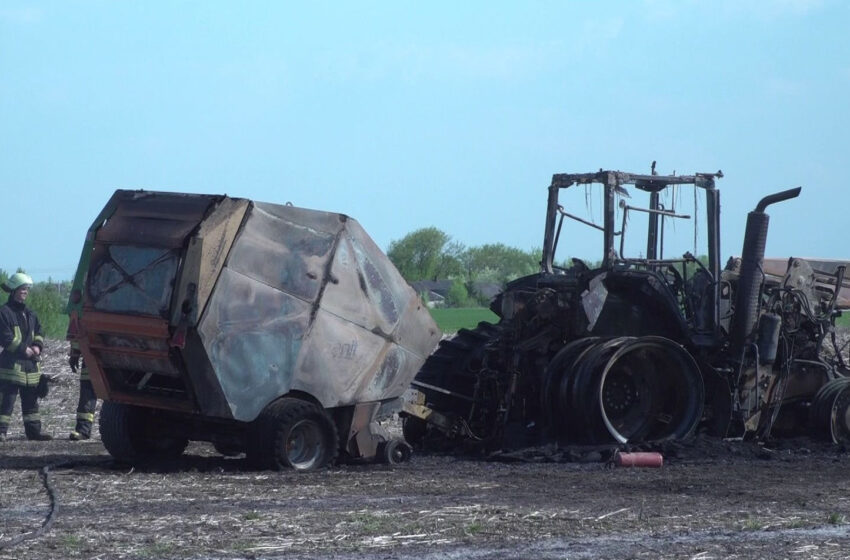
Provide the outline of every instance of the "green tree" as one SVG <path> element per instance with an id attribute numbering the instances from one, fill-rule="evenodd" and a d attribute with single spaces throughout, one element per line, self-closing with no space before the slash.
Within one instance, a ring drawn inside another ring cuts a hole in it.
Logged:
<path id="1" fill-rule="evenodd" d="M 486 281 L 504 283 L 519 277 L 535 273 L 539 270 L 540 255 L 538 251 L 524 251 L 499 243 L 469 248 L 463 257 L 467 279 L 471 282 Z"/>
<path id="2" fill-rule="evenodd" d="M 468 306 L 470 301 L 468 291 L 463 282 L 460 279 L 456 278 L 452 281 L 452 285 L 447 294 L 445 303 L 449 307 L 464 307 Z"/>
<path id="3" fill-rule="evenodd" d="M 68 318 L 65 312 L 67 296 L 70 290 L 70 282 L 63 282 L 57 283 L 49 280 L 45 282 L 35 283 L 31 289 L 26 303 L 29 308 L 36 312 L 42 327 L 43 334 L 46 338 L 63 339 L 66 334 L 68 323 Z M 0 268 L 0 284 L 5 283 L 11 274 Z M 5 304 L 9 294 L 2 290 L 0 294 L 0 305 Z M 18 268 L 15 272 L 26 272 L 22 269 Z"/>
<path id="4" fill-rule="evenodd" d="M 434 227 L 420 229 L 410 233 L 400 240 L 395 240 L 391 242 L 387 251 L 387 255 L 405 279 L 409 282 L 424 280 L 436 280 L 440 278 L 447 278 L 454 271 L 460 271 L 459 256 L 463 250 L 462 244 L 451 243 L 451 238 L 444 232 Z"/>
<path id="5" fill-rule="evenodd" d="M 27 306 L 37 313 L 45 338 L 64 339 L 68 325 L 68 316 L 64 313 L 68 298 L 60 293 L 64 286 L 64 293 L 67 294 L 68 290 L 67 284 L 57 284 L 50 282 L 39 282 L 34 285 L 27 300 Z"/>

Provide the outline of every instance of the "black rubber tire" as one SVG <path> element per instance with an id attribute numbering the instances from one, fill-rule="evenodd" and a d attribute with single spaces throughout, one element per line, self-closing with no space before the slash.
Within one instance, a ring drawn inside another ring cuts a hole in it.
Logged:
<path id="1" fill-rule="evenodd" d="M 544 384 L 541 390 L 541 406 L 546 423 L 554 436 L 564 438 L 569 436 L 571 427 L 569 417 L 561 411 L 560 402 L 568 398 L 568 388 L 571 376 L 570 370 L 580 355 L 589 349 L 598 339 L 594 337 L 587 337 L 575 340 L 561 348 L 548 365 L 544 375 Z"/>
<path id="2" fill-rule="evenodd" d="M 839 442 L 836 438 L 836 428 L 840 426 L 835 423 L 835 416 L 836 412 L 835 407 L 839 397 L 844 391 L 850 391 L 850 378 L 846 377 L 842 377 L 832 380 L 822 385 L 813 398 L 810 409 L 811 419 L 811 423 L 816 431 L 817 435 L 826 439 L 830 439 L 835 443 Z"/>
<path id="3" fill-rule="evenodd" d="M 249 435 L 246 452 L 249 464 L 257 468 L 279 470 L 290 468 L 300 471 L 313 471 L 330 465 L 338 456 L 339 438 L 335 424 L 325 410 L 309 402 L 293 398 L 282 398 L 268 405 L 255 422 Z"/>
<path id="4" fill-rule="evenodd" d="M 501 327 L 487 322 L 480 322 L 475 329 L 460 329 L 455 337 L 443 340 L 438 347 L 427 359 L 416 376 L 415 380 L 442 388 L 472 398 L 487 345 L 501 334 Z M 471 402 L 467 400 L 421 387 L 415 387 L 425 393 L 428 404 L 442 413 L 450 412 L 464 417 L 468 414 Z"/>
<path id="5" fill-rule="evenodd" d="M 100 436 L 105 448 L 117 460 L 129 463 L 175 458 L 181 456 L 188 444 L 188 439 L 168 437 L 149 433 L 147 429 L 149 410 L 143 408 L 110 401 L 105 401 L 102 406 L 99 419 Z"/>
<path id="6" fill-rule="evenodd" d="M 412 455 L 413 449 L 407 442 L 399 438 L 393 438 L 381 444 L 378 450 L 378 456 L 381 462 L 388 464 L 400 464 L 408 461 Z"/>
<path id="7" fill-rule="evenodd" d="M 244 446 L 231 442 L 213 441 L 212 443 L 215 450 L 224 457 L 235 457 L 245 452 Z"/>

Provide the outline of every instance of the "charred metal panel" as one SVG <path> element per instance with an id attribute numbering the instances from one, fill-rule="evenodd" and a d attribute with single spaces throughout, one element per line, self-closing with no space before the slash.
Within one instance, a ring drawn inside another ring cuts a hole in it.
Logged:
<path id="1" fill-rule="evenodd" d="M 93 384 L 100 398 L 118 400 L 114 397 L 119 393 L 126 396 L 135 394 L 137 398 L 148 402 L 165 396 L 167 400 L 161 406 L 179 409 L 193 409 L 191 390 L 181 381 L 182 371 L 179 364 L 165 343 L 168 335 L 168 327 L 166 321 L 154 318 L 99 312 L 88 309 L 80 319 L 86 335 L 80 342 Z"/>
<path id="2" fill-rule="evenodd" d="M 310 319 L 311 306 L 301 300 L 227 267 L 222 272 L 199 326 L 198 331 L 235 419 L 248 421 L 253 420 L 266 404 L 290 390 L 295 365 Z"/>
<path id="3" fill-rule="evenodd" d="M 788 272 L 789 265 L 796 261 L 801 261 L 809 264 L 813 270 L 815 286 L 822 291 L 834 292 L 835 288 L 835 276 L 840 266 L 850 267 L 850 261 L 793 257 L 789 258 L 764 258 L 763 263 L 763 270 L 768 279 L 778 283 Z M 846 278 L 840 287 L 835 307 L 841 309 L 850 309 L 850 278 Z M 732 266 L 740 267 L 739 261 L 732 261 Z"/>
<path id="4" fill-rule="evenodd" d="M 243 230 L 231 251 L 228 267 L 269 286 L 310 302 L 315 301 L 320 291 L 337 232 L 342 226 L 339 216 L 296 208 L 257 203 L 251 211 Z"/>
<path id="5" fill-rule="evenodd" d="M 604 303 L 591 331 L 595 336 L 611 336 L 624 335 L 641 336 L 654 335 L 663 336 L 677 340 L 684 340 L 687 335 L 687 328 L 676 306 L 676 302 L 663 282 L 652 272 L 629 270 L 627 271 L 612 271 L 605 274 L 604 283 L 607 292 Z"/>
<path id="6" fill-rule="evenodd" d="M 190 329 L 187 335 L 187 343 L 182 352 L 190 386 L 192 386 L 200 413 L 207 416 L 218 418 L 229 419 L 233 418 L 231 409 L 223 392 L 221 385 L 198 332 L 194 329 Z"/>
<path id="7" fill-rule="evenodd" d="M 183 317 L 183 301 L 188 303 L 188 323 L 194 326 L 203 310 L 226 259 L 249 204 L 245 199 L 224 198 L 201 223 L 197 231 L 190 239 L 182 267 L 176 301 L 170 322 L 174 325 L 179 323 Z"/>
<path id="8" fill-rule="evenodd" d="M 134 244 L 142 246 L 176 248 L 182 246 L 187 235 L 197 226 L 209 207 L 218 197 L 199 195 L 184 195 L 178 194 L 123 191 L 126 197 L 117 204 L 116 210 L 97 234 L 97 241 L 104 243 Z"/>
<path id="9" fill-rule="evenodd" d="M 297 367 L 297 372 L 293 381 L 293 388 L 311 394 L 326 407 L 343 406 L 355 402 L 361 390 L 361 385 L 379 370 L 385 353 L 390 345 L 386 340 L 367 331 L 351 322 L 320 309 L 315 318 L 308 337 L 305 341 Z M 366 400 L 378 400 L 373 397 Z"/>
<path id="10" fill-rule="evenodd" d="M 349 220 L 337 247 L 329 282 L 322 297 L 321 308 L 348 320 L 379 336 L 383 336 L 424 360 L 439 341 L 440 334 L 429 314 L 407 283 L 356 220 Z"/>
<path id="11" fill-rule="evenodd" d="M 362 401 L 383 400 L 401 396 L 423 360 L 407 350 L 334 315 L 320 310 L 312 327 L 309 338 L 305 342 L 292 388 L 307 392 L 314 396 L 326 407 L 342 406 Z"/>
<path id="12" fill-rule="evenodd" d="M 400 312 L 397 299 L 373 262 L 364 252 L 357 240 L 347 231 L 340 240 L 331 271 L 331 280 L 326 287 L 322 301 L 322 308 L 339 316 L 348 318 L 352 322 L 368 330 L 374 330 L 389 337 L 398 323 Z"/>

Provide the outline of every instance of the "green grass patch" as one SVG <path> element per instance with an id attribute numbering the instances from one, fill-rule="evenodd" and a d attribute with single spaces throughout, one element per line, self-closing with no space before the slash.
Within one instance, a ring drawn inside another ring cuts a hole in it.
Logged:
<path id="1" fill-rule="evenodd" d="M 350 519 L 353 528 L 361 533 L 372 535 L 384 533 L 390 533 L 395 531 L 394 519 L 390 516 L 386 515 L 377 515 L 366 512 L 357 512 L 352 515 Z"/>
<path id="2" fill-rule="evenodd" d="M 487 321 L 493 323 L 498 323 L 499 317 L 487 308 L 481 307 L 475 308 L 438 308 L 430 309 L 431 314 L 440 329 L 445 333 L 452 333 L 456 332 L 461 328 L 475 328 L 480 321 Z"/>
<path id="3" fill-rule="evenodd" d="M 83 546 L 84 542 L 82 538 L 76 535 L 66 535 L 62 540 L 63 547 L 65 548 L 66 552 L 79 550 Z"/>
<path id="4" fill-rule="evenodd" d="M 483 525 L 478 521 L 474 521 L 466 526 L 464 529 L 464 533 L 469 536 L 474 535 L 478 533 L 483 529 Z"/>
<path id="5" fill-rule="evenodd" d="M 834 525 L 840 525 L 845 523 L 845 516 L 841 514 L 837 513 L 831 513 L 828 517 L 828 523 Z"/>

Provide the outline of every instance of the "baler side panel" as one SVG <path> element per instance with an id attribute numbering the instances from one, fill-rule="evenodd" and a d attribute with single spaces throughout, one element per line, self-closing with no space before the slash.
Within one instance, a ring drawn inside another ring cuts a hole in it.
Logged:
<path id="1" fill-rule="evenodd" d="M 319 223 L 310 223 L 311 214 L 326 214 L 288 207 L 278 207 L 266 204 L 256 204 L 246 221 L 244 228 L 231 251 L 227 265 L 231 269 L 307 302 L 314 302 L 319 294 L 336 235 L 342 224 L 337 220 L 324 220 Z"/>
<path id="2" fill-rule="evenodd" d="M 191 307 L 188 322 L 192 325 L 196 324 L 204 309 L 231 248 L 248 206 L 249 200 L 225 198 L 215 208 L 201 223 L 196 234 L 191 237 L 183 262 L 177 294 L 176 303 L 172 311 L 171 324 L 176 326 L 183 317 L 182 303 L 188 299 Z"/>
<path id="3" fill-rule="evenodd" d="M 380 401 L 400 396 L 408 386 L 423 360 L 401 347 L 351 322 L 320 309 L 313 323 L 309 337 L 304 343 L 291 388 L 311 394 L 327 408 L 351 405 L 359 402 Z"/>
<path id="4" fill-rule="evenodd" d="M 364 380 L 369 378 L 379 369 L 384 356 L 391 345 L 384 339 L 351 322 L 320 309 L 316 315 L 307 338 L 300 354 L 291 388 L 313 395 L 325 408 L 353 404 Z"/>
<path id="5" fill-rule="evenodd" d="M 201 340 L 235 420 L 252 421 L 270 401 L 290 390 L 292 376 L 303 338 L 310 321 L 310 304 L 225 266 L 198 328 Z"/>
<path id="6" fill-rule="evenodd" d="M 358 265 L 365 280 L 365 290 L 360 294 L 354 291 L 356 298 L 364 302 L 368 301 L 389 321 L 391 317 L 395 317 L 392 340 L 406 351 L 420 357 L 422 361 L 431 354 L 441 338 L 441 333 L 426 307 L 422 303 L 421 299 L 386 256 L 357 221 L 352 219 L 347 223 L 347 229 Z M 323 299 L 321 307 L 325 308 L 328 294 L 333 287 L 329 287 Z M 412 380 L 421 363 L 411 373 L 408 381 Z"/>

